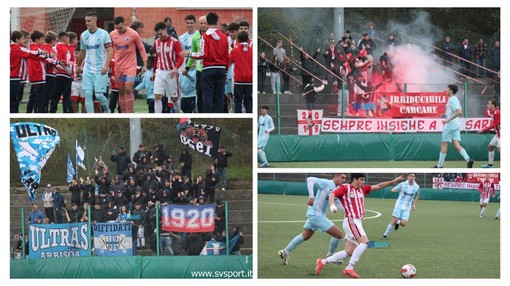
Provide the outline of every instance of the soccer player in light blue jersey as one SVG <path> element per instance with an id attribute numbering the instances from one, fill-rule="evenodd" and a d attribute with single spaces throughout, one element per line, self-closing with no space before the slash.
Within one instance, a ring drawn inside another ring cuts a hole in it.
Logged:
<path id="1" fill-rule="evenodd" d="M 447 87 L 446 91 L 449 98 L 446 107 L 446 118 L 442 120 L 444 126 L 442 134 L 442 141 L 439 159 L 437 165 L 433 168 L 442 168 L 447 154 L 447 148 L 449 143 L 452 143 L 455 149 L 457 150 L 467 163 L 467 168 L 472 168 L 474 162 L 469 156 L 464 148 L 460 144 L 461 139 L 460 134 L 460 118 L 458 117 L 462 115 L 462 108 L 459 99 L 454 95 L 458 92 L 458 88 L 455 84 L 451 84 Z"/>
<path id="2" fill-rule="evenodd" d="M 419 199 L 419 185 L 415 182 L 416 174 L 414 173 L 409 173 L 406 181 L 399 184 L 393 189 L 392 188 L 391 192 L 399 192 L 398 198 L 396 202 L 394 210 L 392 214 L 393 218 L 388 225 L 386 230 L 382 237 L 387 238 L 392 229 L 398 230 L 399 226 L 403 227 L 407 224 L 410 215 L 410 211 L 416 209 L 416 204 Z"/>
<path id="3" fill-rule="evenodd" d="M 307 177 L 307 184 L 309 195 L 308 207 L 306 215 L 307 219 L 303 227 L 303 232 L 294 237 L 286 247 L 278 252 L 278 253 L 282 260 L 283 264 L 288 265 L 289 261 L 289 253 L 302 243 L 312 237 L 316 230 L 321 230 L 322 232 L 326 232 L 332 236 L 329 247 L 328 256 L 334 253 L 337 247 L 339 242 L 343 235 L 340 229 L 330 220 L 326 217 L 326 213 L 328 205 L 329 195 L 332 191 L 344 183 L 347 175 L 344 172 L 339 174 L 334 174 L 332 180 L 323 179 L 314 177 Z M 335 204 L 341 208 L 340 202 L 335 199 Z M 314 192 L 316 187 L 317 189 L 316 193 Z"/>
<path id="4" fill-rule="evenodd" d="M 113 56 L 113 51 L 111 39 L 108 32 L 102 29 L 97 27 L 97 15 L 93 12 L 88 12 L 85 17 L 85 22 L 88 29 L 80 35 L 80 47 L 81 51 L 79 55 L 78 64 L 76 69 L 77 74 L 83 73 L 82 80 L 82 84 L 85 95 L 85 106 L 88 113 L 94 113 L 93 97 L 94 93 L 101 105 L 104 113 L 110 113 L 107 98 L 103 95 L 107 92 L 108 80 L 109 80 L 108 73 L 110 62 Z M 85 59 L 85 66 L 83 71 L 81 71 L 81 64 Z"/>
<path id="5" fill-rule="evenodd" d="M 269 139 L 269 133 L 275 129 L 275 127 L 272 118 L 268 114 L 269 107 L 266 105 L 262 106 L 260 111 L 261 115 L 259 116 L 258 123 L 259 130 L 257 147 L 258 149 L 258 154 L 260 158 L 261 162 L 260 167 L 264 167 L 269 166 L 264 149 Z"/>

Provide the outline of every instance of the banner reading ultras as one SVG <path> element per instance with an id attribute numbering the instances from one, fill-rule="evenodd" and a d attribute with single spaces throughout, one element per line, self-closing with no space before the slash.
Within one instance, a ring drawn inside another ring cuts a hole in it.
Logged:
<path id="1" fill-rule="evenodd" d="M 29 228 L 29 255 L 30 259 L 60 258 L 71 257 L 90 256 L 89 248 L 90 249 L 88 237 L 88 225 L 85 223 L 70 223 L 68 224 L 32 224 Z"/>
<path id="2" fill-rule="evenodd" d="M 206 205 L 168 205 L 162 206 L 162 212 L 163 216 L 162 223 L 162 229 L 167 231 L 176 232 L 210 232 L 214 231 L 215 221 L 215 212 L 216 204 L 208 204 Z"/>
<path id="3" fill-rule="evenodd" d="M 395 92 L 369 92 L 369 93 L 353 95 L 349 102 L 349 113 L 359 116 L 369 117 L 386 118 L 419 117 L 438 117 L 445 113 L 448 98 L 444 92 L 419 92 L 415 93 Z"/>
<path id="4" fill-rule="evenodd" d="M 323 118 L 321 132 L 340 133 L 346 132 L 351 133 L 385 133 L 390 132 L 394 133 L 415 132 L 442 132 L 443 128 L 442 118 L 419 118 L 397 119 L 360 119 L 338 118 Z M 489 126 L 492 122 L 492 118 L 461 118 L 461 131 L 476 131 L 481 130 Z"/>
<path id="5" fill-rule="evenodd" d="M 120 222 L 110 222 L 108 223 L 96 223 L 93 225 L 94 241 L 94 254 L 97 256 L 133 256 L 132 230 L 132 224 L 127 222 L 122 223 Z"/>

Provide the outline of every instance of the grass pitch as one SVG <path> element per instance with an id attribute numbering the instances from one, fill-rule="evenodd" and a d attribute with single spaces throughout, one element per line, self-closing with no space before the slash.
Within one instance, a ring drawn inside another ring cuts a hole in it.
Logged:
<path id="1" fill-rule="evenodd" d="M 269 168 L 337 168 L 341 167 L 356 168 L 431 168 L 437 164 L 437 161 L 336 161 L 334 162 L 270 162 Z M 444 165 L 444 168 L 466 168 L 466 161 L 449 161 L 447 160 Z M 473 167 L 474 168 L 479 168 L 487 163 L 486 161 L 475 161 Z M 494 168 L 500 168 L 500 162 L 494 162 Z"/>
<path id="2" fill-rule="evenodd" d="M 375 248 L 367 249 L 356 266 L 356 272 L 363 278 L 400 278 L 400 269 L 404 264 L 411 263 L 417 268 L 417 278 L 500 278 L 500 220 L 493 220 L 500 203 L 489 203 L 485 218 L 479 218 L 479 202 L 433 201 L 418 201 L 416 212 L 412 212 L 408 225 L 392 232 L 387 240 L 391 244 L 391 248 Z M 329 264 L 324 267 L 319 277 L 314 272 L 317 258 L 324 258 L 327 252 L 330 237 L 327 233 L 316 232 L 313 237 L 291 252 L 289 265 L 283 265 L 277 251 L 283 248 L 298 234 L 302 232 L 302 227 L 306 219 L 306 204 L 308 199 L 304 196 L 258 195 L 258 278 L 344 278 L 341 272 L 349 260 L 344 260 L 344 265 Z M 395 199 L 383 199 L 367 198 L 365 204 L 367 212 L 363 225 L 369 240 L 384 241 L 381 237 L 389 223 L 395 202 Z M 333 214 L 328 212 L 327 216 L 341 228 L 343 214 Z M 337 251 L 344 249 L 342 242 Z"/>

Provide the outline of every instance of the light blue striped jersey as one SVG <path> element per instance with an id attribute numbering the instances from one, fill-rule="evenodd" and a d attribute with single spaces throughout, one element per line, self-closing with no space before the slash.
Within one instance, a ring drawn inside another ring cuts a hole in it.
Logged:
<path id="1" fill-rule="evenodd" d="M 329 195 L 336 187 L 335 183 L 331 180 L 324 179 L 313 177 L 307 177 L 307 183 L 309 190 L 309 194 L 311 191 L 312 195 L 316 187 L 318 189 L 315 193 L 313 206 L 308 206 L 307 213 L 306 212 L 307 217 L 310 216 L 325 216 L 327 209 L 328 205 Z"/>
<path id="2" fill-rule="evenodd" d="M 109 34 L 104 29 L 98 28 L 94 33 L 90 33 L 89 29 L 82 33 L 80 37 L 80 49 L 86 51 L 86 55 L 85 62 L 86 60 L 85 68 L 84 72 L 93 73 L 100 73 L 102 68 L 105 64 L 107 57 L 107 48 L 112 47 L 112 43 Z"/>
<path id="3" fill-rule="evenodd" d="M 269 133 L 265 133 L 266 130 L 270 132 L 274 130 L 274 124 L 272 118 L 268 115 L 270 114 L 263 115 L 265 116 L 260 115 L 258 121 L 259 132 L 258 135 L 258 146 L 264 145 L 268 143 L 267 142 L 269 138 Z"/>
<path id="4" fill-rule="evenodd" d="M 410 210 L 415 197 L 419 194 L 419 186 L 415 181 L 412 186 L 410 185 L 408 180 L 404 181 L 406 182 L 402 182 L 395 187 L 399 192 L 399 196 L 397 200 L 395 205 L 395 209 L 408 210 Z"/>
<path id="5" fill-rule="evenodd" d="M 458 109 L 462 110 L 462 108 L 459 99 L 455 96 L 451 96 L 448 101 L 447 103 L 446 110 L 446 119 L 450 118 Z M 445 125 L 445 129 L 453 130 L 460 129 L 460 119 L 458 115 L 457 117 L 449 122 Z"/>

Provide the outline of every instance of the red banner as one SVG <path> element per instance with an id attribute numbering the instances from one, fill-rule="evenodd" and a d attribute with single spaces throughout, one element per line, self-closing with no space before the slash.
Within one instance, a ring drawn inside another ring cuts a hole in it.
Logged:
<path id="1" fill-rule="evenodd" d="M 322 132 L 339 133 L 347 132 L 348 133 L 389 133 L 424 132 L 442 132 L 443 128 L 442 119 L 438 118 L 424 118 L 394 119 L 366 119 L 334 118 L 322 118 Z M 481 130 L 491 124 L 492 120 L 491 118 L 461 118 L 461 131 L 476 131 Z"/>
<path id="2" fill-rule="evenodd" d="M 215 219 L 215 210 L 216 206 L 215 204 L 199 205 L 176 205 L 172 204 L 162 206 L 162 229 L 167 231 L 178 232 L 210 232 L 214 231 Z"/>
<path id="3" fill-rule="evenodd" d="M 353 116 L 358 116 L 370 118 L 394 118 L 439 117 L 445 113 L 448 98 L 444 92 L 423 92 L 415 93 L 393 92 L 373 92 L 362 94 L 354 94 L 350 96 L 349 103 L 349 113 Z"/>

